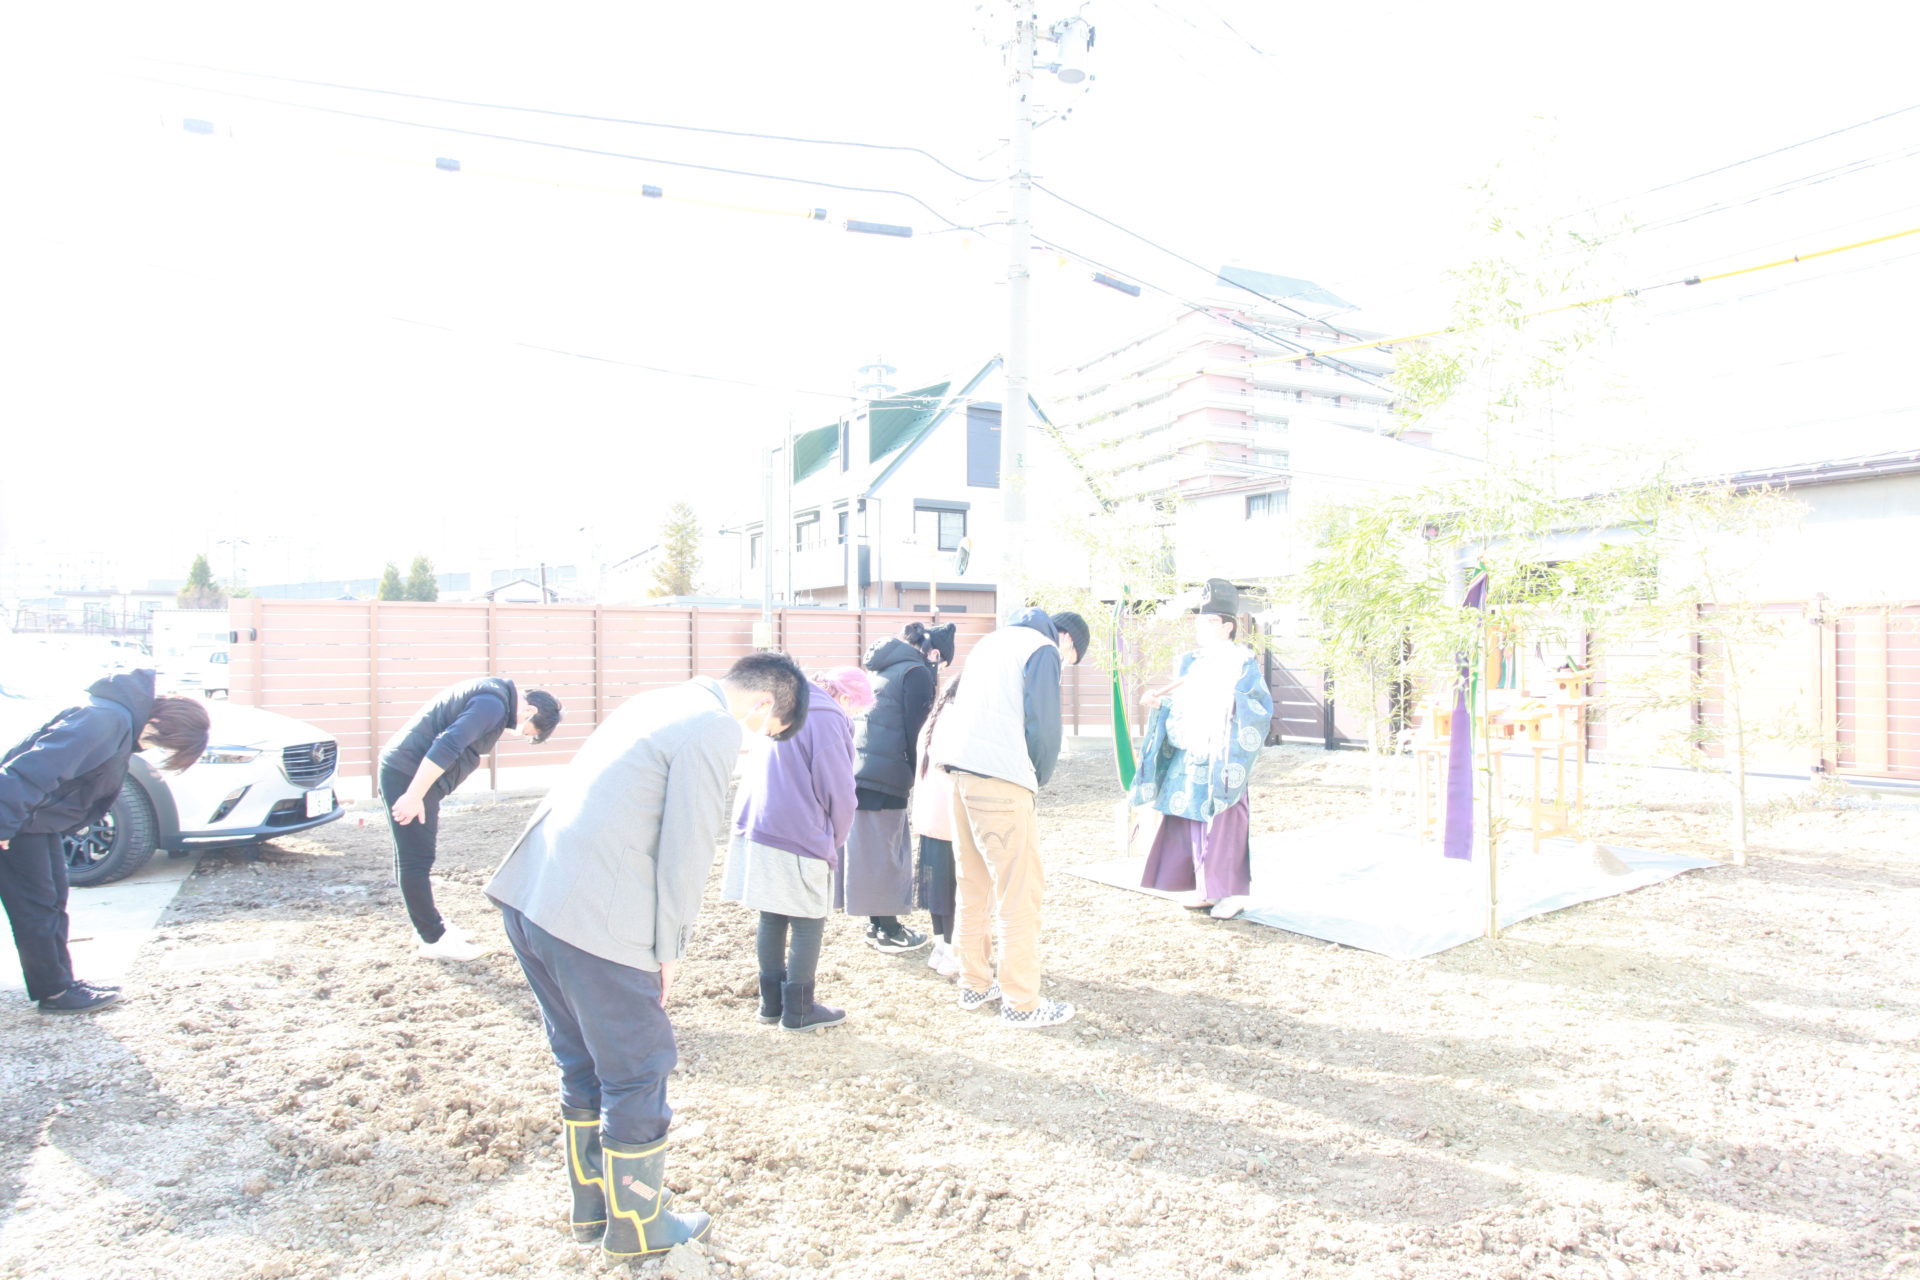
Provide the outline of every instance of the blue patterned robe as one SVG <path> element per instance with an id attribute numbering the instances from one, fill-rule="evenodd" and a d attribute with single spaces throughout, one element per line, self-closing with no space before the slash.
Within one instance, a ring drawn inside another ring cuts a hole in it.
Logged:
<path id="1" fill-rule="evenodd" d="M 1251 764 L 1268 735 L 1273 710 L 1271 695 L 1254 652 L 1243 645 L 1226 644 L 1185 652 L 1178 662 L 1177 675 L 1185 682 L 1151 712 L 1130 803 L 1204 823 L 1239 801 L 1246 791 Z"/>

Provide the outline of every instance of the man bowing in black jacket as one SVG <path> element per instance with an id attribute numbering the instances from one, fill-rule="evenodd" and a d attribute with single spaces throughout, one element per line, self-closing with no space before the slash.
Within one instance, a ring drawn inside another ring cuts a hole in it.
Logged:
<path id="1" fill-rule="evenodd" d="M 453 686 L 424 708 L 385 745 L 380 760 L 379 783 L 395 845 L 395 873 L 412 923 L 422 941 L 417 953 L 424 958 L 468 961 L 488 953 L 462 929 L 447 924 L 435 906 L 429 875 L 435 860 L 440 802 L 471 774 L 509 728 L 537 744 L 546 741 L 561 720 L 561 706 L 549 692 L 531 689 L 522 697 L 511 679 L 488 677 Z"/>
<path id="2" fill-rule="evenodd" d="M 85 1012 L 118 1000 L 119 987 L 75 980 L 68 945 L 68 878 L 62 837 L 86 829 L 109 812 L 138 750 L 164 750 L 163 768 L 180 772 L 199 760 L 206 748 L 210 722 L 206 707 L 192 699 L 155 696 L 155 672 L 145 669 L 106 676 L 89 687 L 87 702 L 66 709 L 0 757 L 0 900 L 9 918 L 28 995 L 44 1013 Z"/>

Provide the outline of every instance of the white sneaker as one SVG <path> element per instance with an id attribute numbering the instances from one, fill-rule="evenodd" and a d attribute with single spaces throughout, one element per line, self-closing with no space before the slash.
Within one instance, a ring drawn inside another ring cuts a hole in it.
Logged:
<path id="1" fill-rule="evenodd" d="M 1075 1012 L 1074 1006 L 1068 1002 L 1055 999 L 1042 998 L 1035 1009 L 1024 1011 L 1014 1009 L 1010 1004 L 1002 1003 L 1000 1013 L 1002 1023 L 1006 1026 L 1023 1029 L 1035 1029 L 1061 1025 L 1071 1020 Z"/>
<path id="2" fill-rule="evenodd" d="M 421 943 L 416 952 L 418 957 L 446 961 L 470 961 L 489 954 L 492 948 L 457 935 L 450 930 L 434 943 Z"/>
<path id="3" fill-rule="evenodd" d="M 470 930 L 443 919 L 443 940 L 448 937 L 457 937 L 466 941 L 473 942 L 477 940 Z"/>
<path id="4" fill-rule="evenodd" d="M 946 942 L 936 941 L 927 961 L 927 967 L 942 977 L 949 978 L 957 977 L 961 968 L 959 959 L 951 944 Z"/>
<path id="5" fill-rule="evenodd" d="M 1002 996 L 999 984 L 995 980 L 986 992 L 980 992 L 962 987 L 957 996 L 956 1003 L 961 1010 L 970 1012 L 983 1008 L 989 1004 L 1001 1002 Z"/>

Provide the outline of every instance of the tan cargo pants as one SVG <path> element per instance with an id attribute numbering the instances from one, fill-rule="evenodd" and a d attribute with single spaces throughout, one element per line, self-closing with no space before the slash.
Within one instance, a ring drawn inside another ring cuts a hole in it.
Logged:
<path id="1" fill-rule="evenodd" d="M 1039 934 L 1043 876 L 1037 838 L 1035 793 L 1010 781 L 953 772 L 956 894 L 954 945 L 961 963 L 961 986 L 982 993 L 993 983 L 993 929 L 998 935 L 1000 958 L 998 977 L 1004 1002 L 1019 1011 L 1036 1009 L 1040 994 Z"/>

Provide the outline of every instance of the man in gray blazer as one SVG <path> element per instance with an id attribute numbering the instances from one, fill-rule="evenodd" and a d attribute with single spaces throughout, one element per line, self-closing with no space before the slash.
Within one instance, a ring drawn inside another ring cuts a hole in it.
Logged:
<path id="1" fill-rule="evenodd" d="M 600 1238 L 607 1257 L 623 1259 L 660 1252 L 707 1232 L 709 1215 L 669 1213 L 662 1176 L 670 1115 L 665 1086 L 678 1056 L 664 1004 L 690 937 L 719 839 L 727 823 L 726 794 L 745 731 L 784 741 L 805 724 L 809 686 L 799 668 L 784 654 L 761 652 L 742 658 L 720 681 L 704 678 L 630 698 L 596 729 L 541 804 L 484 892 L 500 907 L 506 932 L 537 1000 L 560 1075 L 574 1235 L 582 1241 Z"/>

